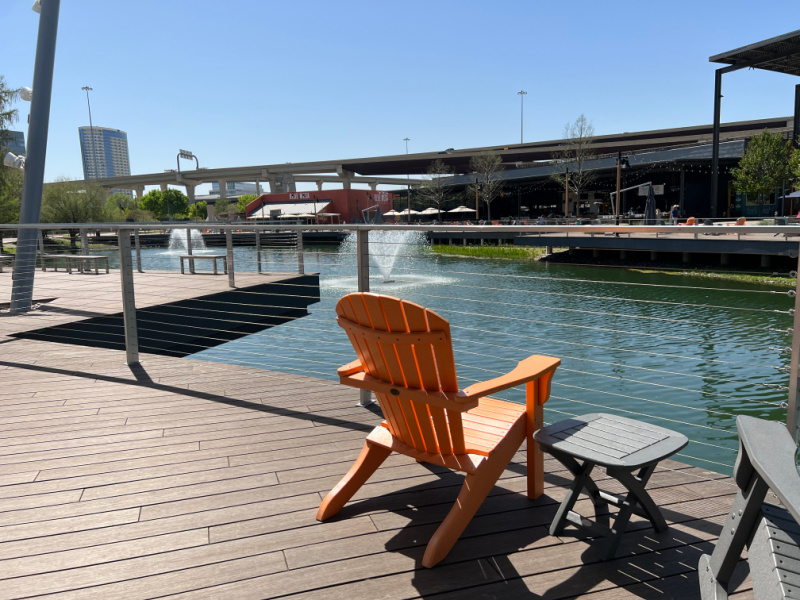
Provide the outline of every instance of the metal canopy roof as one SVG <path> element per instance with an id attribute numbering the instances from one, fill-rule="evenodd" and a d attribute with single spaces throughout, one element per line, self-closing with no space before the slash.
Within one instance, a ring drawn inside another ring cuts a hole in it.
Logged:
<path id="1" fill-rule="evenodd" d="M 746 46 L 710 57 L 708 61 L 725 64 L 740 68 L 750 67 L 798 76 L 800 76 L 800 30 L 765 40 Z"/>

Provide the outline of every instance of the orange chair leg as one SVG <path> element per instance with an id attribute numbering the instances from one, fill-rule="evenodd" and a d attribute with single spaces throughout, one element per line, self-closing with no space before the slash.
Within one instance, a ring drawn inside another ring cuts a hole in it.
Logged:
<path id="1" fill-rule="evenodd" d="M 318 521 L 323 521 L 338 513 L 341 509 L 384 461 L 391 453 L 390 449 L 371 443 L 367 440 L 358 458 L 348 472 L 340 481 L 326 496 L 319 508 L 316 517 Z"/>
<path id="2" fill-rule="evenodd" d="M 446 557 L 511 460 L 521 443 L 521 439 L 515 444 L 507 438 L 495 449 L 492 455 L 478 469 L 475 474 L 467 474 L 460 493 L 454 505 L 442 523 L 432 537 L 423 556 L 422 565 L 429 569 Z"/>

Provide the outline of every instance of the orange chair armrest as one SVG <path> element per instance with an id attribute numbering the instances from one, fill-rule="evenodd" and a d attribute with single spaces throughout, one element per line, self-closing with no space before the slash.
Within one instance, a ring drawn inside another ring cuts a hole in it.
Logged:
<path id="1" fill-rule="evenodd" d="M 477 396 L 469 398 L 462 397 L 459 392 L 430 392 L 420 389 L 408 388 L 391 384 L 366 374 L 362 371 L 345 376 L 341 375 L 342 366 L 340 370 L 340 383 L 353 387 L 370 390 L 376 393 L 397 396 L 404 399 L 425 403 L 446 409 L 461 412 L 471 409 L 478 405 L 479 400 Z"/>
<path id="2" fill-rule="evenodd" d="M 552 357 L 533 355 L 519 362 L 513 370 L 499 377 L 472 385 L 458 393 L 459 398 L 469 399 L 482 397 L 535 380 L 555 370 L 561 363 L 560 359 Z"/>
<path id="3" fill-rule="evenodd" d="M 364 370 L 361 360 L 357 359 L 337 369 L 337 373 L 341 379 L 341 377 L 345 377 Z"/>

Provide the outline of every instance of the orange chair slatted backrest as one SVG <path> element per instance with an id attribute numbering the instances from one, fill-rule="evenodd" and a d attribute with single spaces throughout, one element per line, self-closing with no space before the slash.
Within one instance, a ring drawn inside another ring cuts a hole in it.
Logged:
<path id="1" fill-rule="evenodd" d="M 353 293 L 342 298 L 336 306 L 339 324 L 345 329 L 363 367 L 368 375 L 397 386 L 398 395 L 376 394 L 390 432 L 402 442 L 420 451 L 436 454 L 462 454 L 466 452 L 460 412 L 441 408 L 403 397 L 402 388 L 421 389 L 430 392 L 457 392 L 458 388 L 449 323 L 437 314 L 414 303 L 390 297 L 364 293 Z"/>

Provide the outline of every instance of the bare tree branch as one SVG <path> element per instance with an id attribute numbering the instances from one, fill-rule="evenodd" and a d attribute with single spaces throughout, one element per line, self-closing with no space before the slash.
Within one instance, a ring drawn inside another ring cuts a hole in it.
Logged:
<path id="1" fill-rule="evenodd" d="M 569 123 L 565 126 L 564 133 L 565 143 L 562 150 L 553 153 L 553 159 L 562 166 L 562 172 L 551 175 L 551 179 L 559 183 L 564 188 L 568 169 L 569 173 L 569 188 L 577 197 L 575 214 L 578 215 L 581 192 L 597 179 L 597 172 L 593 170 L 588 170 L 586 163 L 597 157 L 592 144 L 594 136 L 594 127 L 582 113 L 574 123 Z"/>

